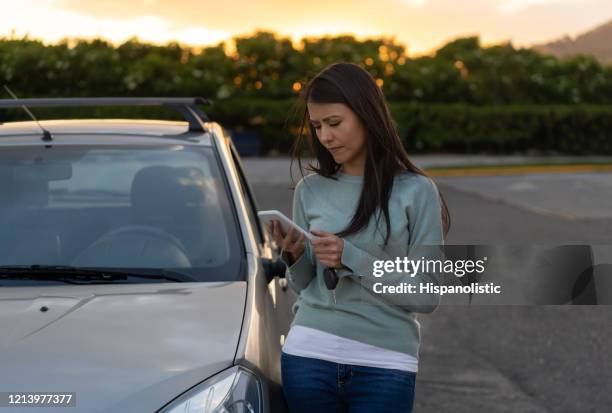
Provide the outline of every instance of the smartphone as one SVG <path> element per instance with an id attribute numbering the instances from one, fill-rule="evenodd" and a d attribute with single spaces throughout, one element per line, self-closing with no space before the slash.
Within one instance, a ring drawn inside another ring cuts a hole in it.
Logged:
<path id="1" fill-rule="evenodd" d="M 292 227 L 300 233 L 304 234 L 307 239 L 312 240 L 314 236 L 297 225 L 297 224 L 287 217 L 281 212 L 277 210 L 267 210 L 263 211 L 259 211 L 258 215 L 262 223 L 270 222 L 273 220 L 279 221 L 282 230 L 284 234 L 287 234 L 290 228 Z"/>

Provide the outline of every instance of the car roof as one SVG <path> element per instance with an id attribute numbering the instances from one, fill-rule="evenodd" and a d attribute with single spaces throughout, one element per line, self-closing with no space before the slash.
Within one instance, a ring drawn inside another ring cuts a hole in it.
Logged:
<path id="1" fill-rule="evenodd" d="M 190 143 L 204 145 L 211 145 L 210 136 L 204 132 L 189 132 L 187 122 L 132 119 L 76 119 L 74 120 L 45 120 L 39 122 L 42 127 L 50 132 L 53 137 L 53 144 L 89 144 L 112 143 L 119 144 L 124 143 L 152 143 L 163 144 Z M 41 130 L 37 123 L 32 121 L 0 123 L 0 146 L 25 144 L 34 142 L 43 143 Z M 205 126 L 212 126 L 212 123 L 205 123 Z"/>

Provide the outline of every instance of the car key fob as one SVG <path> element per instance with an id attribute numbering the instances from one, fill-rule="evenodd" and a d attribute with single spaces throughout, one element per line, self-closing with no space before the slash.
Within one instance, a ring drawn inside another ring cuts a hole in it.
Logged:
<path id="1" fill-rule="evenodd" d="M 339 278 L 334 268 L 326 267 L 324 270 L 323 275 L 324 281 L 326 286 L 328 290 L 333 290 L 335 289 L 337 284 L 338 284 Z"/>

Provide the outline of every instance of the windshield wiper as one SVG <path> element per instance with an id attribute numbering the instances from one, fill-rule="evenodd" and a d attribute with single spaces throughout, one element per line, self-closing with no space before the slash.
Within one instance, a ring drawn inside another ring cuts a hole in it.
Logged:
<path id="1" fill-rule="evenodd" d="M 79 281 L 87 282 L 92 281 L 110 281 L 126 280 L 130 277 L 148 279 L 165 280 L 175 282 L 192 282 L 196 280 L 185 274 L 176 271 L 164 269 L 138 270 L 122 270 L 99 268 L 89 268 L 69 266 L 53 265 L 13 265 L 11 266 L 0 266 L 0 279 L 28 279 L 60 281 L 72 282 L 76 283 Z"/>

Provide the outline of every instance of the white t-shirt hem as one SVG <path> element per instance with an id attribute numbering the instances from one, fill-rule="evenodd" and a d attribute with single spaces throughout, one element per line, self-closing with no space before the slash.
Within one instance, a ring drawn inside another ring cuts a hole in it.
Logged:
<path id="1" fill-rule="evenodd" d="M 288 354 L 305 357 L 314 358 L 337 363 L 399 370 L 417 373 L 418 369 L 418 359 L 408 354 L 378 347 L 311 328 L 295 324 L 290 330 L 283 346 L 282 351 Z"/>

